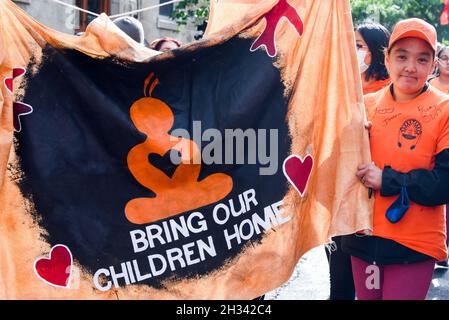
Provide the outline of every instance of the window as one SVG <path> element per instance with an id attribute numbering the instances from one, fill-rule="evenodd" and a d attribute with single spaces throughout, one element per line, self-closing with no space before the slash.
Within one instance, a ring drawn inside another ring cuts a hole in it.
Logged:
<path id="1" fill-rule="evenodd" d="M 76 0 L 76 5 L 79 7 L 92 12 L 99 13 L 103 13 L 110 14 L 110 0 Z M 89 23 L 96 18 L 95 16 L 88 14 L 84 12 L 79 12 L 79 28 L 75 30 L 77 32 L 84 31 Z"/>
<path id="2" fill-rule="evenodd" d="M 161 16 L 165 16 L 170 17 L 174 9 L 173 3 L 167 5 L 159 7 L 159 13 Z M 160 4 L 162 4 L 170 1 L 172 0 L 159 0 Z"/>
<path id="3" fill-rule="evenodd" d="M 162 29 L 173 31 L 178 31 L 178 27 L 176 22 L 171 18 L 171 16 L 174 10 L 174 5 L 175 4 L 172 3 L 159 7 L 159 15 L 157 19 L 157 28 Z M 163 4 L 172 0 L 159 0 L 159 4 Z"/>

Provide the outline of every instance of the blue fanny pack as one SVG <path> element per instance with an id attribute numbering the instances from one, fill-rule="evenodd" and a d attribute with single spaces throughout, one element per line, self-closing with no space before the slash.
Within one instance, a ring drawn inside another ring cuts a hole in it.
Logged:
<path id="1" fill-rule="evenodd" d="M 404 180 L 402 185 L 400 194 L 399 196 L 388 209 L 386 213 L 386 218 L 392 223 L 396 223 L 400 221 L 410 207 L 410 202 L 408 194 L 405 185 L 405 174 L 404 176 Z"/>

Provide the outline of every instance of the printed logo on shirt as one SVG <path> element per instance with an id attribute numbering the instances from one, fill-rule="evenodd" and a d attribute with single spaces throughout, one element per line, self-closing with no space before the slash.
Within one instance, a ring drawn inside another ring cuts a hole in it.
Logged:
<path id="1" fill-rule="evenodd" d="M 402 125 L 399 130 L 398 139 L 398 148 L 407 148 L 410 150 L 414 150 L 419 142 L 422 134 L 422 125 L 418 120 L 414 119 L 407 119 Z"/>

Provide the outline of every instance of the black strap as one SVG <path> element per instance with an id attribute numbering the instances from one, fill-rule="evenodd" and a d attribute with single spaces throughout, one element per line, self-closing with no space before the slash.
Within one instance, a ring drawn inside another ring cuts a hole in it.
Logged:
<path id="1" fill-rule="evenodd" d="M 427 81 L 419 94 L 420 95 L 428 90 L 429 86 L 430 86 L 428 82 Z M 394 88 L 394 84 L 391 84 L 390 89 L 391 94 L 395 99 Z"/>

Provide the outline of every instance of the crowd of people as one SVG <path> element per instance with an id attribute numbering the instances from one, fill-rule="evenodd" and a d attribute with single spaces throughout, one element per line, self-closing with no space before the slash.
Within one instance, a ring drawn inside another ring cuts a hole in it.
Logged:
<path id="1" fill-rule="evenodd" d="M 330 265 L 331 300 L 352 300 L 425 299 L 431 282 L 435 266 L 448 267 L 447 237 L 448 221 L 444 204 L 449 203 L 449 181 L 449 47 L 438 44 L 436 28 L 421 19 L 413 18 L 398 22 L 391 34 L 382 24 L 369 23 L 358 26 L 355 30 L 357 53 L 367 116 L 366 128 L 369 132 L 372 163 L 362 164 L 353 171 L 367 189 L 367 195 L 374 197 L 373 229 L 360 231 L 352 235 L 334 237 L 335 246 L 326 252 Z M 136 41 L 154 50 L 165 51 L 181 47 L 181 42 L 172 38 L 156 39 L 149 44 L 145 42 L 141 23 L 130 16 L 113 21 L 127 34 Z M 375 281 L 369 281 L 375 270 L 379 278 Z"/>

